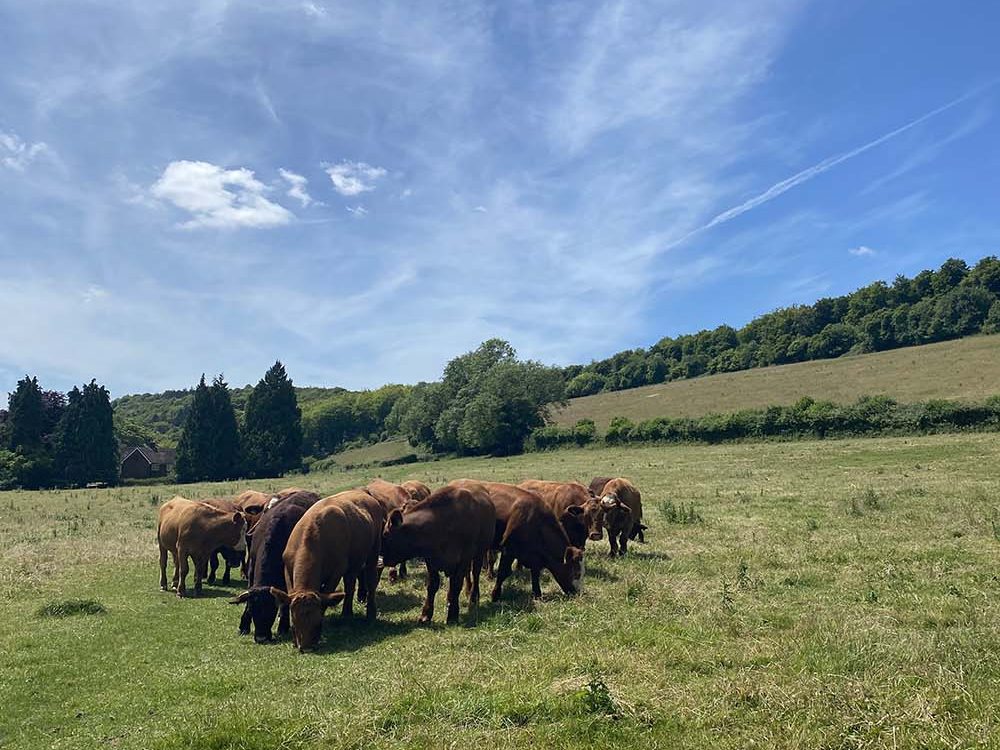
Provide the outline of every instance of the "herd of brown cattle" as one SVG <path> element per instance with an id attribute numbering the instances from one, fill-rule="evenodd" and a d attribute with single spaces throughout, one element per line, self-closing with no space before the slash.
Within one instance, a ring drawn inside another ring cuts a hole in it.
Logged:
<path id="1" fill-rule="evenodd" d="M 442 574 L 448 577 L 447 623 L 458 622 L 460 590 L 466 586 L 471 616 L 478 608 L 480 575 L 484 566 L 495 581 L 491 600 L 498 601 L 515 562 L 530 571 L 533 597 L 541 597 L 540 571 L 548 570 L 565 594 L 581 592 L 585 543 L 608 536 L 611 556 L 626 554 L 630 539 L 644 542 L 640 491 L 625 478 L 597 477 L 586 487 L 581 483 L 529 480 L 518 485 L 460 479 L 433 491 L 418 480 L 395 484 L 377 478 L 366 486 L 322 498 L 307 490 L 292 487 L 272 495 L 250 490 L 233 499 L 192 500 L 176 497 L 159 507 L 158 534 L 161 590 L 167 591 L 167 556 L 174 557 L 173 590 L 184 597 L 190 558 L 194 563 L 194 595 L 200 594 L 203 578 L 214 583 L 220 555 L 225 563 L 223 582 L 229 583 L 231 568 L 238 565 L 249 587 L 231 602 L 245 605 L 239 632 L 254 635 L 257 643 L 269 641 L 276 618 L 278 636 L 290 632 L 300 651 L 314 647 L 319 640 L 325 608 L 342 602 L 344 616 L 352 615 L 354 598 L 365 605 L 368 620 L 376 619 L 376 592 L 383 569 L 387 568 L 390 582 L 406 575 L 406 561 L 422 558 L 427 568 L 426 596 L 419 622 L 430 622 Z"/>

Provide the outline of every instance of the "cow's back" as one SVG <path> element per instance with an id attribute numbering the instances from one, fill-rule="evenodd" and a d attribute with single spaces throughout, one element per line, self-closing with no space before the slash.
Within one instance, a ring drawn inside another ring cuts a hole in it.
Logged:
<path id="1" fill-rule="evenodd" d="M 363 489 L 369 494 L 380 502 L 387 513 L 394 509 L 402 508 L 412 500 L 410 493 L 401 486 L 382 479 L 374 479 Z"/>
<path id="2" fill-rule="evenodd" d="M 295 527 L 305 514 L 305 509 L 294 503 L 277 505 L 265 512 L 253 532 L 250 553 L 250 563 L 252 574 L 250 582 L 251 587 L 275 586 L 284 588 L 284 552 Z"/>

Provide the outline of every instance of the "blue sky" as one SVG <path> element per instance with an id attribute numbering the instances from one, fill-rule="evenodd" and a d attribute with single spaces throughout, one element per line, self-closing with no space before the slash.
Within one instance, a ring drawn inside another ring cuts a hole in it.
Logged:
<path id="1" fill-rule="evenodd" d="M 117 395 L 191 386 L 202 373 L 223 373 L 235 386 L 255 381 L 279 357 L 298 384 L 360 387 L 437 378 L 445 361 L 493 335 L 509 339 L 523 356 L 560 364 L 581 362 L 720 323 L 739 325 L 762 312 L 935 266 L 953 254 L 971 260 L 1000 251 L 1000 151 L 997 147 L 1000 63 L 995 41 L 1000 5 L 986 2 L 663 2 L 336 3 L 331 0 L 168 0 L 67 2 L 0 0 L 0 383 L 4 393 L 27 371 L 59 390 L 96 377 Z"/>

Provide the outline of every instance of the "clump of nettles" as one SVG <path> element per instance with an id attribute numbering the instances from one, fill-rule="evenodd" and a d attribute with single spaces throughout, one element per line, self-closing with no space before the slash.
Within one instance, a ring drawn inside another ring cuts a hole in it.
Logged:
<path id="1" fill-rule="evenodd" d="M 703 519 L 699 512 L 695 508 L 693 503 L 687 506 L 683 504 L 675 505 L 673 501 L 667 500 L 660 507 L 661 513 L 668 523 L 681 524 L 690 524 L 701 523 Z"/>
<path id="2" fill-rule="evenodd" d="M 594 677 L 582 687 L 578 694 L 578 696 L 585 711 L 590 714 L 614 718 L 621 716 L 621 711 L 605 682 L 598 677 Z"/>
<path id="3" fill-rule="evenodd" d="M 70 599 L 65 601 L 50 602 L 41 607 L 36 614 L 41 617 L 65 617 L 77 615 L 94 615 L 106 613 L 106 609 L 103 604 L 98 601 L 89 599 Z"/>

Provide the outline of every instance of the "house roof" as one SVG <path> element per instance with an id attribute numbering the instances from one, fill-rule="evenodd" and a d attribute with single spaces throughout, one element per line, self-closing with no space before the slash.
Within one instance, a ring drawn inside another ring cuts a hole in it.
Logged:
<path id="1" fill-rule="evenodd" d="M 123 451 L 122 458 L 123 463 L 137 451 L 149 464 L 174 464 L 176 456 L 176 451 L 172 449 L 167 449 L 155 451 L 145 446 L 139 446 L 135 447 L 127 448 Z"/>

